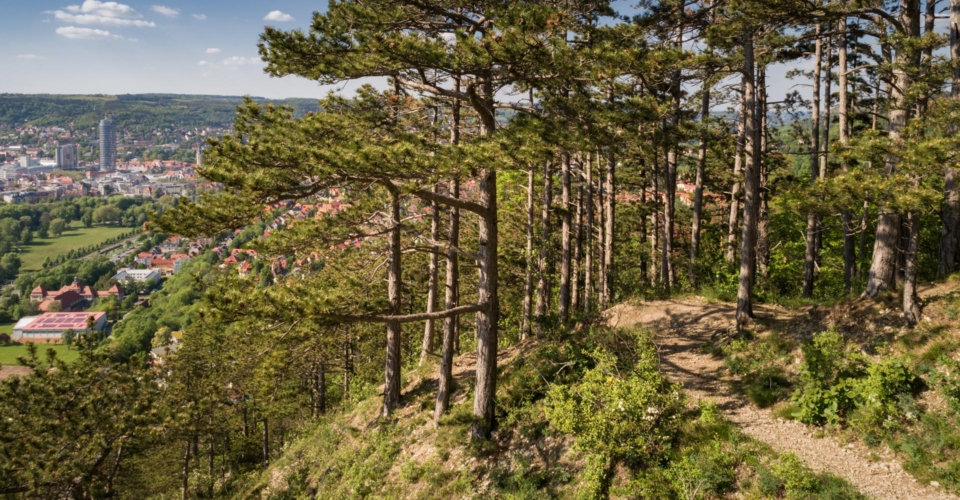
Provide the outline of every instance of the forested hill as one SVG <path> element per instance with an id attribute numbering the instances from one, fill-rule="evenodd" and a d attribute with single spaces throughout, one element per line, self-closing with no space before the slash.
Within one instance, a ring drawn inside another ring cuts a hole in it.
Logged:
<path id="1" fill-rule="evenodd" d="M 238 104 L 242 103 L 242 96 L 215 96 L 152 94 L 109 96 L 105 95 L 46 95 L 0 94 L 0 126 L 20 126 L 27 124 L 42 126 L 54 126 L 83 128 L 95 126 L 103 116 L 109 114 L 121 129 L 128 130 L 146 129 L 151 130 L 163 126 L 176 125 L 180 127 L 223 127 L 232 125 Z M 262 98 L 253 98 L 260 103 L 284 104 L 295 107 L 297 116 L 318 108 L 317 101 L 310 99 L 269 100 Z"/>

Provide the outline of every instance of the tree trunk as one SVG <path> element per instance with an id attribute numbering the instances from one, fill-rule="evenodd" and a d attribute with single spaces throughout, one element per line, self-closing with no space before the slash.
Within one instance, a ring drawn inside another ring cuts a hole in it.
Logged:
<path id="1" fill-rule="evenodd" d="M 767 160 L 768 153 L 767 148 L 768 143 L 767 130 L 767 96 L 765 66 L 760 66 L 757 71 L 758 76 L 757 87 L 757 97 L 759 146 L 761 153 L 759 158 L 760 164 L 760 180 L 759 184 L 760 194 L 760 204 L 758 218 L 757 250 L 756 265 L 759 275 L 765 279 L 769 278 L 769 263 L 770 259 L 769 236 L 769 197 L 768 182 L 769 166 Z"/>
<path id="2" fill-rule="evenodd" d="M 812 130 L 811 135 L 810 158 L 811 185 L 815 186 L 820 176 L 820 97 L 822 54 L 822 41 L 819 36 L 821 29 L 818 24 L 816 31 L 818 35 L 815 47 L 811 112 Z M 803 297 L 812 297 L 814 289 L 816 268 L 818 257 L 817 235 L 819 228 L 819 219 L 814 211 L 808 213 L 805 240 L 804 270 L 802 292 Z"/>
<path id="3" fill-rule="evenodd" d="M 700 115 L 701 127 L 699 143 L 697 167 L 695 177 L 695 183 L 691 237 L 690 259 L 689 272 L 691 283 L 695 289 L 698 284 L 696 265 L 700 243 L 701 233 L 701 224 L 703 205 L 703 194 L 707 153 L 707 145 L 708 123 L 710 108 L 710 88 L 705 79 L 702 92 L 701 111 Z"/>
<path id="4" fill-rule="evenodd" d="M 667 151 L 665 151 L 665 159 L 663 176 L 664 180 L 664 215 L 661 254 L 661 283 L 668 292 L 673 289 L 674 280 L 672 260 L 673 250 L 673 238 L 677 173 L 677 158 L 676 147 L 672 141 L 667 141 Z"/>
<path id="5" fill-rule="evenodd" d="M 660 211 L 659 209 L 662 198 L 659 187 L 659 170 L 656 166 L 658 161 L 657 149 L 653 148 L 653 163 L 654 167 L 651 169 L 652 185 L 652 195 L 650 201 L 653 209 L 651 211 L 650 246 L 650 255 L 651 259 L 650 270 L 650 283 L 652 288 L 657 288 L 659 284 L 660 272 L 659 266 L 653 264 L 657 259 L 657 254 L 659 247 L 660 227 Z"/>
<path id="6" fill-rule="evenodd" d="M 896 287 L 897 249 L 901 219 L 899 215 L 882 206 L 877 225 L 874 250 L 865 292 L 865 296 L 872 298 L 881 292 Z M 909 113 L 909 106 L 904 96 L 910 90 L 911 82 L 909 76 L 904 68 L 917 66 L 916 57 L 902 47 L 906 42 L 900 42 L 896 50 L 894 76 L 894 84 L 889 86 L 890 102 L 888 139 L 895 142 L 900 139 L 903 129 L 906 125 Z M 899 10 L 899 20 L 907 28 L 909 38 L 918 38 L 920 27 L 920 0 L 901 0 Z M 899 158 L 892 154 L 886 157 L 885 174 L 889 176 L 896 170 Z"/>
<path id="7" fill-rule="evenodd" d="M 603 294 L 605 290 L 606 272 L 605 264 L 606 236 L 605 226 L 606 196 L 604 189 L 603 158 L 599 150 L 596 157 L 597 159 L 597 211 L 598 271 L 597 275 L 598 299 L 598 306 L 602 312 L 606 301 Z"/>
<path id="8" fill-rule="evenodd" d="M 738 126 L 738 135 L 735 149 L 734 168 L 734 179 L 736 179 L 731 190 L 731 200 L 728 221 L 728 227 L 725 248 L 726 248 L 725 259 L 731 265 L 735 263 L 736 246 L 738 223 L 740 212 L 740 198 L 741 182 L 740 182 L 745 143 L 744 117 L 747 111 L 746 104 L 747 99 L 744 93 L 741 97 Z"/>
<path id="9" fill-rule="evenodd" d="M 533 226 L 534 222 L 534 194 L 535 172 L 531 167 L 528 172 L 527 201 L 526 210 L 527 214 L 526 235 L 527 240 L 525 257 L 526 263 L 524 293 L 522 308 L 521 335 L 521 340 L 527 339 L 531 332 L 531 319 L 533 296 L 533 250 L 534 230 Z"/>
<path id="10" fill-rule="evenodd" d="M 909 212 L 905 218 L 907 227 L 908 239 L 907 248 L 905 253 L 905 257 L 903 297 L 903 314 L 908 323 L 912 326 L 917 324 L 921 320 L 921 315 L 917 293 L 916 285 L 917 271 L 917 255 L 919 246 L 920 218 L 916 212 Z"/>
<path id="11" fill-rule="evenodd" d="M 606 310 L 613 298 L 613 279 L 614 275 L 613 268 L 614 236 L 615 210 L 616 203 L 615 160 L 614 154 L 611 150 L 607 155 L 606 181 L 605 192 L 605 207 L 604 214 L 605 218 L 604 231 L 605 235 L 604 242 L 605 247 L 604 252 L 603 295 L 602 293 L 603 303 L 601 309 Z"/>
<path id="12" fill-rule="evenodd" d="M 439 424 L 439 420 L 448 409 L 450 395 L 453 389 L 452 369 L 454 356 L 456 349 L 457 326 L 460 318 L 452 315 L 444 320 L 439 379 L 439 384 L 434 415 L 434 422 Z M 445 307 L 448 311 L 459 305 L 459 258 L 455 248 L 459 247 L 460 217 L 459 209 L 451 206 L 448 238 L 449 246 L 447 251 L 446 260 Z M 459 181 L 455 180 L 451 182 L 451 196 L 459 198 Z"/>
<path id="13" fill-rule="evenodd" d="M 825 179 L 828 170 L 829 148 L 829 143 L 831 123 L 832 81 L 832 36 L 828 36 L 825 41 L 823 57 L 823 62 L 825 69 L 823 76 L 823 84 L 824 88 L 823 101 L 823 118 L 821 126 L 821 131 L 822 137 L 820 143 L 821 151 L 820 160 L 819 175 L 821 180 Z M 822 242 L 817 248 L 822 250 Z"/>
<path id="14" fill-rule="evenodd" d="M 495 425 L 495 405 L 497 373 L 498 335 L 499 309 L 498 294 L 498 225 L 497 176 L 495 170 L 487 170 L 481 174 L 479 189 L 481 204 L 486 207 L 486 214 L 482 217 L 479 232 L 478 261 L 479 259 L 478 302 L 487 305 L 485 309 L 477 314 L 477 348 L 476 381 L 474 404 L 474 420 L 471 431 L 471 439 L 489 439 Z"/>
<path id="15" fill-rule="evenodd" d="M 394 186 L 388 183 L 388 189 L 391 195 L 388 246 L 388 296 L 390 313 L 398 316 L 401 312 L 401 232 L 400 191 Z M 402 323 L 391 321 L 386 324 L 387 334 L 384 397 L 382 416 L 387 418 L 398 407 L 400 398 L 401 344 Z"/>
<path id="16" fill-rule="evenodd" d="M 576 182 L 576 186 L 577 198 L 575 204 L 574 225 L 573 232 L 574 234 L 572 264 L 571 295 L 571 303 L 570 308 L 571 312 L 575 312 L 580 309 L 581 295 L 580 277 L 582 273 L 582 258 L 583 208 L 584 189 L 581 182 Z"/>
<path id="17" fill-rule="evenodd" d="M 561 156 L 561 202 L 562 206 L 561 253 L 560 284 L 558 310 L 558 317 L 561 325 L 565 325 L 568 321 L 568 317 L 570 304 L 572 260 L 572 227 L 570 157 L 569 153 L 563 152 Z"/>
<path id="18" fill-rule="evenodd" d="M 427 313 L 436 312 L 438 281 L 438 256 L 437 252 L 431 252 L 429 257 L 428 278 L 428 294 L 426 308 Z M 428 358 L 434 351 L 435 322 L 431 319 L 426 320 L 419 364 L 421 366 L 426 362 Z M 431 241 L 438 241 L 439 237 L 439 222 L 440 217 L 438 204 L 435 202 L 431 202 Z"/>
<path id="19" fill-rule="evenodd" d="M 314 416 L 318 417 L 325 414 L 326 406 L 326 368 L 324 363 L 321 362 L 316 364 L 314 378 L 314 393 L 315 395 Z"/>
<path id="20" fill-rule="evenodd" d="M 208 476 L 209 480 L 208 489 L 208 498 L 214 498 L 215 482 L 214 474 L 215 470 L 215 447 L 213 438 L 211 438 L 208 444 Z"/>
<path id="21" fill-rule="evenodd" d="M 450 405 L 450 394 L 453 390 L 453 357 L 456 350 L 457 326 L 460 317 L 452 316 L 443 320 L 443 344 L 440 350 L 440 379 L 437 391 L 437 403 L 433 413 L 433 423 L 439 423 L 442 416 Z M 450 226 L 447 238 L 451 246 L 447 250 L 447 267 L 446 292 L 444 299 L 444 307 L 448 310 L 458 307 L 460 299 L 460 261 L 455 248 L 460 246 L 460 209 L 453 206 L 450 210 Z M 460 198 L 460 182 L 455 180 L 450 183 L 450 195 L 456 198 Z"/>
<path id="22" fill-rule="evenodd" d="M 744 187 L 744 216 L 742 234 L 737 310 L 736 314 L 738 329 L 742 327 L 748 317 L 753 317 L 752 298 L 752 291 L 754 283 L 754 265 L 759 195 L 759 147 L 756 131 L 755 72 L 754 50 L 752 33 L 744 36 L 744 64 L 742 76 L 743 80 L 742 88 L 746 99 L 746 112 L 743 116 L 745 136 Z"/>
<path id="23" fill-rule="evenodd" d="M 192 442 L 189 438 L 184 446 L 184 450 L 181 475 L 182 473 L 181 482 L 181 500 L 187 500 L 189 492 L 189 470 L 190 454 Z"/>
<path id="24" fill-rule="evenodd" d="M 584 233 L 586 239 L 584 261 L 584 277 L 583 310 L 587 316 L 592 312 L 593 276 L 593 255 L 594 229 L 594 213 L 593 198 L 594 186 L 592 180 L 592 153 L 587 153 L 584 166 L 585 174 L 585 186 L 586 190 L 584 203 L 586 212 Z"/>
<path id="25" fill-rule="evenodd" d="M 838 111 L 839 125 L 839 142 L 841 148 L 845 148 L 849 142 L 850 127 L 849 122 L 849 107 L 847 61 L 847 43 L 846 18 L 842 18 L 838 24 L 838 73 L 839 95 Z M 845 208 L 842 213 L 842 223 L 844 235 L 844 285 L 845 293 L 849 294 L 852 289 L 853 283 L 856 276 L 856 264 L 857 256 L 854 239 L 853 218 L 852 212 L 849 208 Z M 841 166 L 843 172 L 847 173 L 849 169 L 848 161 L 844 160 Z"/>
<path id="26" fill-rule="evenodd" d="M 344 357 L 343 362 L 343 399 L 345 403 L 351 403 L 351 389 L 350 384 L 353 367 L 352 350 L 352 337 L 348 326 L 346 330 L 345 339 L 343 347 L 343 353 Z"/>
<path id="27" fill-rule="evenodd" d="M 262 460 L 265 467 L 270 461 L 270 453 L 269 432 L 268 419 L 264 418 L 262 421 Z"/>
<path id="28" fill-rule="evenodd" d="M 960 182 L 958 169 L 948 165 L 945 176 L 945 205 L 941 213 L 942 223 L 938 270 L 938 276 L 943 277 L 953 273 L 956 269 L 957 255 L 960 244 Z M 950 0 L 950 48 L 951 58 L 954 63 L 960 63 L 960 0 Z M 960 99 L 960 66 L 954 67 L 951 95 L 953 99 Z"/>
<path id="29" fill-rule="evenodd" d="M 544 165 L 544 181 L 543 204 L 541 216 L 541 227 L 539 261 L 539 277 L 537 291 L 536 316 L 537 320 L 536 330 L 538 335 L 543 335 L 543 328 L 550 306 L 550 274 L 549 270 L 552 259 L 551 244 L 551 229 L 552 194 L 553 188 L 552 179 L 551 164 L 547 161 Z"/>

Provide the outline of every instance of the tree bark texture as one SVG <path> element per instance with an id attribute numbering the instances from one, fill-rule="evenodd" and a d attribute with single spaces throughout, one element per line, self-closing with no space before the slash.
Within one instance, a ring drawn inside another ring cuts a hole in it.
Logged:
<path id="1" fill-rule="evenodd" d="M 739 276 L 737 310 L 736 315 L 738 328 L 743 326 L 748 317 L 753 317 L 752 296 L 754 281 L 754 265 L 759 197 L 759 147 L 756 131 L 755 72 L 754 50 L 752 34 L 746 34 L 744 38 L 744 60 L 742 89 L 746 97 L 746 112 L 743 116 L 745 137 L 744 186 L 744 209 Z"/>
<path id="2" fill-rule="evenodd" d="M 731 190 L 731 200 L 729 210 L 727 233 L 725 245 L 725 260 L 732 266 L 735 262 L 738 223 L 741 209 L 740 202 L 742 185 L 740 181 L 741 178 L 745 143 L 744 117 L 747 111 L 746 104 L 747 96 L 742 91 L 739 111 L 738 130 L 735 152 L 733 175 L 735 180 Z"/>
<path id="3" fill-rule="evenodd" d="M 615 174 L 616 160 L 612 151 L 606 155 L 606 164 L 607 162 L 605 189 L 604 231 L 605 235 L 604 242 L 605 247 L 604 252 L 603 295 L 603 303 L 601 309 L 606 310 L 613 298 L 613 279 L 614 275 L 613 268 L 613 255 L 615 246 L 614 233 L 616 198 L 616 178 Z"/>
<path id="4" fill-rule="evenodd" d="M 561 325 L 566 324 L 568 319 L 570 304 L 572 264 L 572 233 L 571 166 L 570 154 L 565 152 L 561 154 L 561 202 L 562 206 L 561 213 L 561 248 L 560 283 L 558 309 L 558 317 Z"/>
<path id="5" fill-rule="evenodd" d="M 698 283 L 696 264 L 699 250 L 701 234 L 701 223 L 703 207 L 703 194 L 707 156 L 708 123 L 710 108 L 710 89 L 708 84 L 705 80 L 701 100 L 700 122 L 701 128 L 699 142 L 697 165 L 695 176 L 695 181 L 692 222 L 689 272 L 691 284 L 696 287 Z"/>
<path id="6" fill-rule="evenodd" d="M 533 296 L 533 268 L 534 264 L 533 257 L 534 223 L 534 194 L 535 172 L 531 167 L 528 172 L 527 198 L 526 211 L 527 216 L 526 229 L 526 245 L 525 256 L 526 264 L 524 294 L 522 306 L 521 336 L 521 340 L 525 339 L 531 334 L 531 320 Z"/>
<path id="7" fill-rule="evenodd" d="M 584 275 L 583 308 L 584 313 L 590 315 L 593 304 L 593 245 L 595 240 L 594 233 L 594 212 L 593 199 L 594 187 L 592 179 L 592 153 L 586 153 L 584 167 L 585 200 L 584 204 L 586 213 L 584 234 L 586 239 L 584 250 Z"/>
<path id="8" fill-rule="evenodd" d="M 816 185 L 820 175 L 819 161 L 820 149 L 820 104 L 822 53 L 822 41 L 819 36 L 821 29 L 819 24 L 816 29 L 818 36 L 815 47 L 811 112 L 811 134 L 810 157 L 811 185 Z M 812 210 L 807 217 L 805 240 L 804 269 L 802 291 L 803 297 L 812 297 L 814 291 L 816 267 L 818 258 L 817 235 L 819 228 L 819 218 Z"/>
<path id="9" fill-rule="evenodd" d="M 847 18 L 842 18 L 838 23 L 838 77 L 839 93 L 838 112 L 839 144 L 841 148 L 845 148 L 849 142 L 850 131 L 849 116 L 849 105 L 847 65 Z M 842 220 L 844 251 L 844 288 L 847 295 L 851 292 L 856 275 L 856 265 L 857 255 L 854 237 L 853 218 L 852 212 L 848 207 L 842 211 Z M 845 159 L 840 167 L 844 173 L 849 172 L 849 164 Z"/>
<path id="10" fill-rule="evenodd" d="M 433 421 L 438 424 L 440 418 L 445 414 L 449 406 L 450 395 L 453 389 L 452 369 L 454 356 L 456 351 L 456 342 L 459 320 L 459 316 L 451 316 L 444 320 L 442 339 L 441 356 L 438 390 Z M 450 220 L 448 232 L 448 241 L 449 245 L 446 255 L 445 307 L 448 311 L 458 306 L 459 300 L 459 257 L 455 249 L 459 247 L 460 215 L 458 207 L 451 207 L 450 212 Z M 453 180 L 450 187 L 451 196 L 459 197 L 459 181 Z"/>
<path id="11" fill-rule="evenodd" d="M 885 207 L 881 207 L 877 225 L 874 250 L 865 293 L 867 297 L 873 298 L 882 291 L 896 288 L 898 243 L 900 239 L 901 216 Z M 900 139 L 909 115 L 909 107 L 904 94 L 909 91 L 911 83 L 909 76 L 903 68 L 916 64 L 915 55 L 904 49 L 902 41 L 896 52 L 893 85 L 888 85 L 890 97 L 889 128 L 888 138 L 893 141 Z M 920 0 L 900 0 L 899 20 L 908 31 L 907 35 L 912 38 L 919 36 L 920 26 Z M 890 176 L 896 169 L 899 159 L 896 155 L 891 154 L 886 157 L 885 173 Z"/>
<path id="12" fill-rule="evenodd" d="M 544 165 L 544 189 L 542 202 L 540 246 L 539 258 L 536 312 L 536 330 L 538 335 L 542 335 L 544 322 L 547 316 L 550 305 L 551 286 L 549 269 L 552 258 L 551 236 L 552 230 L 551 224 L 552 194 L 553 189 L 551 164 L 547 161 Z"/>
<path id="13" fill-rule="evenodd" d="M 439 256 L 437 252 L 431 252 L 429 256 L 428 273 L 428 292 L 426 308 L 426 312 L 431 313 L 436 310 L 438 285 L 438 264 Z M 423 365 L 434 351 L 435 324 L 435 320 L 429 318 L 425 323 L 424 333 L 420 356 L 419 365 Z M 439 230 L 440 216 L 438 203 L 432 200 L 431 205 L 431 241 L 438 241 L 439 237 Z"/>
<path id="14" fill-rule="evenodd" d="M 476 380 L 473 415 L 474 419 L 471 431 L 472 439 L 489 439 L 495 425 L 495 407 L 497 368 L 499 309 L 498 294 L 498 223 L 497 178 L 496 171 L 492 169 L 482 172 L 479 184 L 480 201 L 487 209 L 486 215 L 480 219 L 478 254 L 479 259 L 478 280 L 478 304 L 487 304 L 485 309 L 477 313 L 477 347 Z"/>
<path id="15" fill-rule="evenodd" d="M 388 261 L 387 265 L 388 281 L 388 297 L 390 314 L 399 315 L 401 311 L 401 227 L 400 194 L 398 189 L 389 184 L 388 188 L 391 194 L 388 242 Z M 386 350 L 384 401 L 382 412 L 382 417 L 389 417 L 394 410 L 398 407 L 400 398 L 401 342 L 402 327 L 400 322 L 391 321 L 386 323 L 387 337 Z"/>

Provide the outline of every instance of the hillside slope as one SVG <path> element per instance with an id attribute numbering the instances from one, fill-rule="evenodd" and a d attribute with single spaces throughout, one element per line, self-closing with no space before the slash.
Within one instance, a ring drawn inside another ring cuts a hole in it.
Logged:
<path id="1" fill-rule="evenodd" d="M 656 371 L 656 354 L 645 334 L 605 328 L 579 331 L 569 337 L 537 340 L 505 349 L 500 357 L 501 381 L 498 392 L 501 425 L 491 443 L 472 445 L 467 441 L 470 422 L 473 355 L 459 356 L 454 369 L 458 387 L 450 413 L 435 427 L 431 419 L 436 386 L 432 366 L 408 374 L 401 409 L 389 422 L 378 418 L 380 398 L 376 395 L 303 431 L 264 472 L 238 480 L 231 488 L 239 498 L 599 498 L 693 498 L 714 497 L 771 498 L 783 497 L 862 498 L 853 487 L 829 475 L 812 473 L 795 456 L 778 454 L 768 446 L 745 435 L 720 416 L 721 410 L 711 404 L 691 404 Z M 663 416 L 674 409 L 679 413 L 639 433 L 632 433 L 627 416 L 638 402 L 642 421 L 650 421 L 651 411 Z M 564 398 L 591 395 L 596 393 L 586 415 L 580 406 L 564 406 Z M 646 453 L 632 453 L 630 443 L 652 444 L 651 435 L 664 437 Z M 645 387 L 661 394 L 639 402 L 631 398 Z"/>

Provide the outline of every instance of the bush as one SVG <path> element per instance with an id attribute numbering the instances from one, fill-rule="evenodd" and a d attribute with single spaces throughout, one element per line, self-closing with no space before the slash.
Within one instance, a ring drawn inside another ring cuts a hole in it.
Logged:
<path id="1" fill-rule="evenodd" d="M 866 436 L 875 436 L 880 429 L 892 429 L 898 427 L 902 418 L 915 419 L 919 417 L 913 395 L 919 381 L 907 367 L 897 358 L 870 365 L 867 370 L 868 376 L 855 382 L 852 390 L 857 402 L 856 416 L 850 420 L 854 427 Z"/>
<path id="2" fill-rule="evenodd" d="M 0 344 L 7 344 L 11 342 L 11 336 L 5 333 L 0 333 Z"/>
<path id="3" fill-rule="evenodd" d="M 806 424 L 819 425 L 843 425 L 848 421 L 867 439 L 876 437 L 879 430 L 896 428 L 903 418 L 917 419 L 919 413 L 913 395 L 919 388 L 920 381 L 900 359 L 891 359 L 876 363 L 868 363 L 860 354 L 847 352 L 845 342 L 836 332 L 828 331 L 817 335 L 810 344 L 803 346 L 804 359 L 801 368 L 801 387 L 794 393 L 793 400 L 796 409 L 794 416 Z"/>
<path id="4" fill-rule="evenodd" d="M 859 377 L 863 372 L 864 359 L 858 353 L 847 353 L 845 340 L 836 332 L 831 330 L 816 335 L 812 341 L 802 347 L 803 359 L 800 369 L 800 388 L 794 393 L 793 400 L 796 410 L 793 416 L 807 425 L 839 425 L 845 416 L 855 405 L 850 393 L 851 387 L 847 380 Z"/>
<path id="5" fill-rule="evenodd" d="M 576 447 L 587 454 L 587 470 L 589 497 L 603 497 L 607 491 L 609 475 L 613 465 L 620 463 L 635 466 L 653 463 L 669 450 L 679 431 L 684 403 L 684 399 L 679 386 L 670 384 L 659 371 L 656 352 L 649 340 L 640 338 L 637 353 L 637 361 L 632 371 L 621 376 L 616 367 L 616 358 L 604 352 L 596 352 L 597 366 L 586 371 L 581 381 L 569 386 L 555 386 L 549 394 L 546 409 L 547 417 L 554 428 L 576 437 Z"/>

